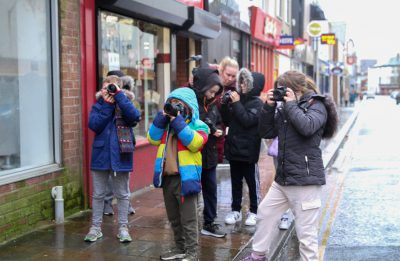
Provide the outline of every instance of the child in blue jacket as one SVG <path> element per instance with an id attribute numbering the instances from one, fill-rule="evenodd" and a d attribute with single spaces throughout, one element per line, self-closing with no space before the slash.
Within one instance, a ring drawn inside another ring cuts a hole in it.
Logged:
<path id="1" fill-rule="evenodd" d="M 133 162 L 134 138 L 132 128 L 140 119 L 140 113 L 119 86 L 121 86 L 121 81 L 119 77 L 115 76 L 107 76 L 104 81 L 100 92 L 96 95 L 97 101 L 93 106 L 89 118 L 89 128 L 96 133 L 92 147 L 91 172 L 93 183 L 92 210 L 93 208 L 92 221 L 92 225 L 84 240 L 89 242 L 93 242 L 102 237 L 101 227 L 104 204 L 104 198 L 106 193 L 107 181 L 111 175 L 114 187 L 114 192 L 117 199 L 119 231 L 117 236 L 120 242 L 129 242 L 132 240 L 129 234 L 128 227 L 129 190 L 127 184 L 129 178 L 129 174 L 133 169 Z"/>

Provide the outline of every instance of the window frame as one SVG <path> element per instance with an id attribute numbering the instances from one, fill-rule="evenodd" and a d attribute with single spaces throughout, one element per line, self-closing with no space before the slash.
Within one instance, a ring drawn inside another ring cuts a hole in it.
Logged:
<path id="1" fill-rule="evenodd" d="M 23 169 L 25 168 L 13 169 L 5 171 L 0 176 L 0 186 L 35 177 L 59 171 L 63 169 L 61 165 L 62 157 L 61 124 L 61 102 L 60 71 L 59 64 L 60 60 L 59 55 L 59 30 L 58 7 L 58 1 L 47 0 L 49 4 L 50 18 L 50 53 L 51 79 L 52 89 L 51 87 L 52 95 L 52 111 L 48 112 L 52 115 L 53 124 L 51 127 L 53 131 L 53 140 L 54 150 L 53 152 L 54 162 L 49 164 L 31 168 Z"/>

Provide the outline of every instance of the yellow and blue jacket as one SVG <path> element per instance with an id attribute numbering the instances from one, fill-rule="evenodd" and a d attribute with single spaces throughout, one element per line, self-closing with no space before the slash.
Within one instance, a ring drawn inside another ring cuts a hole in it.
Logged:
<path id="1" fill-rule="evenodd" d="M 209 132 L 208 126 L 199 119 L 199 112 L 197 100 L 194 91 L 189 88 L 179 88 L 170 93 L 167 100 L 172 98 L 179 99 L 189 106 L 191 110 L 191 118 L 186 120 L 180 114 L 170 123 L 167 117 L 163 116 L 162 112 L 159 112 L 155 118 L 147 134 L 148 139 L 151 144 L 159 146 L 157 152 L 157 156 L 155 161 L 153 182 L 155 187 L 162 187 L 163 170 L 165 159 L 165 151 L 167 142 L 170 134 L 171 129 L 177 134 L 178 140 L 177 144 L 178 148 L 178 167 L 181 180 L 181 195 L 183 196 L 200 193 L 201 188 L 202 157 L 201 150 L 207 141 Z"/>

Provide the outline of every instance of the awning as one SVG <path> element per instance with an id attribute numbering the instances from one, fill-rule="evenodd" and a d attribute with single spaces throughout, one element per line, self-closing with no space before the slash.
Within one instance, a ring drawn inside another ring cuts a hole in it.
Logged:
<path id="1" fill-rule="evenodd" d="M 212 39 L 217 38 L 221 31 L 221 19 L 213 14 L 209 12 L 191 6 L 188 7 L 189 19 L 185 24 L 183 28 L 185 30 L 190 34 L 194 34 L 205 38 Z"/>
<path id="2" fill-rule="evenodd" d="M 176 31 L 181 31 L 184 33 L 198 37 L 212 39 L 217 37 L 221 30 L 221 22 L 220 18 L 209 12 L 190 6 L 186 6 L 186 5 L 174 0 L 98 0 L 97 3 L 99 8 L 114 12 L 131 17 L 134 17 L 146 21 L 168 27 L 172 27 Z"/>

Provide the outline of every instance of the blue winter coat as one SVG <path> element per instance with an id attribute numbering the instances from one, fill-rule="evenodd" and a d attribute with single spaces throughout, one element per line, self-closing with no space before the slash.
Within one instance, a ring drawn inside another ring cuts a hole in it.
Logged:
<path id="1" fill-rule="evenodd" d="M 89 118 L 89 128 L 96 133 L 92 147 L 91 170 L 111 170 L 117 172 L 130 172 L 133 168 L 133 153 L 120 153 L 116 124 L 115 113 L 116 104 L 117 104 L 121 110 L 123 118 L 125 121 L 127 126 L 134 126 L 140 119 L 140 112 L 135 108 L 133 104 L 121 90 L 114 97 L 116 103 L 113 104 L 107 103 L 101 96 L 92 107 Z M 132 141 L 134 140 L 132 128 L 130 129 Z"/>

